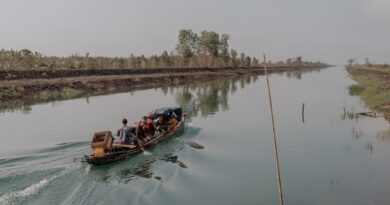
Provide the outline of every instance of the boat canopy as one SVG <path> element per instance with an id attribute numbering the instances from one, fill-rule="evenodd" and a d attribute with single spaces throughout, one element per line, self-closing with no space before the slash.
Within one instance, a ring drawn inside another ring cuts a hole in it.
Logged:
<path id="1" fill-rule="evenodd" d="M 170 113 L 174 113 L 179 121 L 182 119 L 182 109 L 179 107 L 166 107 L 162 108 L 159 108 L 155 110 L 150 113 L 154 119 L 158 118 L 158 115 L 168 116 Z"/>

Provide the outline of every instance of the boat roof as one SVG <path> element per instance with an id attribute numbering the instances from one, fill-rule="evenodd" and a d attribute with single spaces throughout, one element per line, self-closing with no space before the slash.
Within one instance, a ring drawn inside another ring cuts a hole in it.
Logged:
<path id="1" fill-rule="evenodd" d="M 182 118 L 182 109 L 179 107 L 162 107 L 164 108 L 160 108 L 156 109 L 150 113 L 152 115 L 153 119 L 155 119 L 159 116 L 157 115 L 162 115 L 167 116 L 171 113 L 173 113 L 177 116 L 178 120 L 181 120 Z"/>

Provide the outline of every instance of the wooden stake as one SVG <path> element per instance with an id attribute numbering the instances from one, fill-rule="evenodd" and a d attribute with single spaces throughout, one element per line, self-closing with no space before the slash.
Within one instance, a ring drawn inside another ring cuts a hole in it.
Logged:
<path id="1" fill-rule="evenodd" d="M 304 119 L 304 113 L 305 103 L 303 103 L 302 108 L 302 122 L 304 123 L 305 122 Z"/>
<path id="2" fill-rule="evenodd" d="M 266 59 L 265 54 L 263 54 L 264 62 L 264 67 L 266 79 L 267 84 L 269 101 L 271 116 L 273 133 L 274 149 L 275 163 L 277 175 L 278 184 L 279 196 L 280 205 L 284 205 L 283 195 L 282 186 L 282 181 L 280 171 L 279 161 L 278 152 L 277 142 L 276 137 L 276 133 L 274 119 L 273 111 L 271 94 L 268 76 L 268 73 Z"/>

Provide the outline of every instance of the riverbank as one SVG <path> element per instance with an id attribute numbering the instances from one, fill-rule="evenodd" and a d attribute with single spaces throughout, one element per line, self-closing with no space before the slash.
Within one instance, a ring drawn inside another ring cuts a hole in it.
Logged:
<path id="1" fill-rule="evenodd" d="M 89 95 L 100 94 L 108 92 L 119 92 L 137 88 L 144 88 L 166 85 L 171 85 L 180 84 L 189 81 L 202 81 L 220 78 L 231 77 L 248 74 L 253 75 L 264 74 L 263 68 L 258 67 L 256 68 L 168 68 L 146 69 L 75 69 L 49 70 L 45 69 L 37 70 L 24 70 L 0 71 L 0 100 L 4 101 L 15 100 L 35 100 L 64 99 L 73 98 L 85 95 Z M 270 67 L 270 73 L 275 73 L 301 71 L 320 69 L 325 67 L 286 66 Z"/>
<path id="2" fill-rule="evenodd" d="M 358 84 L 349 87 L 350 94 L 355 95 L 361 96 L 364 101 L 370 108 L 384 113 L 385 118 L 390 121 L 390 68 L 383 68 L 379 66 L 373 66 L 369 67 L 363 66 L 353 66 L 348 68 L 347 67 L 347 71 Z"/>

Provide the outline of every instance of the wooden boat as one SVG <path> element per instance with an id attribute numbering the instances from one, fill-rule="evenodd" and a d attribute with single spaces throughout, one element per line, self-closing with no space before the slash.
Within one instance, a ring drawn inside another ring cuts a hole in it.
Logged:
<path id="1" fill-rule="evenodd" d="M 96 133 L 92 141 L 91 145 L 94 150 L 91 155 L 85 155 L 83 161 L 95 165 L 102 165 L 125 159 L 133 155 L 142 151 L 142 149 L 137 145 L 130 144 L 128 145 L 118 143 L 113 140 L 111 132 L 107 131 Z M 164 114 L 172 112 L 177 116 L 178 122 L 174 129 L 169 131 L 158 133 L 153 136 L 149 136 L 145 138 L 143 145 L 143 149 L 147 149 L 176 134 L 176 133 L 184 128 L 184 117 L 183 119 L 181 108 L 171 107 L 167 108 L 161 108 L 156 110 L 152 112 L 153 118 L 157 118 L 157 115 Z M 102 139 L 97 143 L 93 143 L 94 140 L 98 138 L 99 137 Z M 99 152 L 98 154 L 95 152 Z"/>

